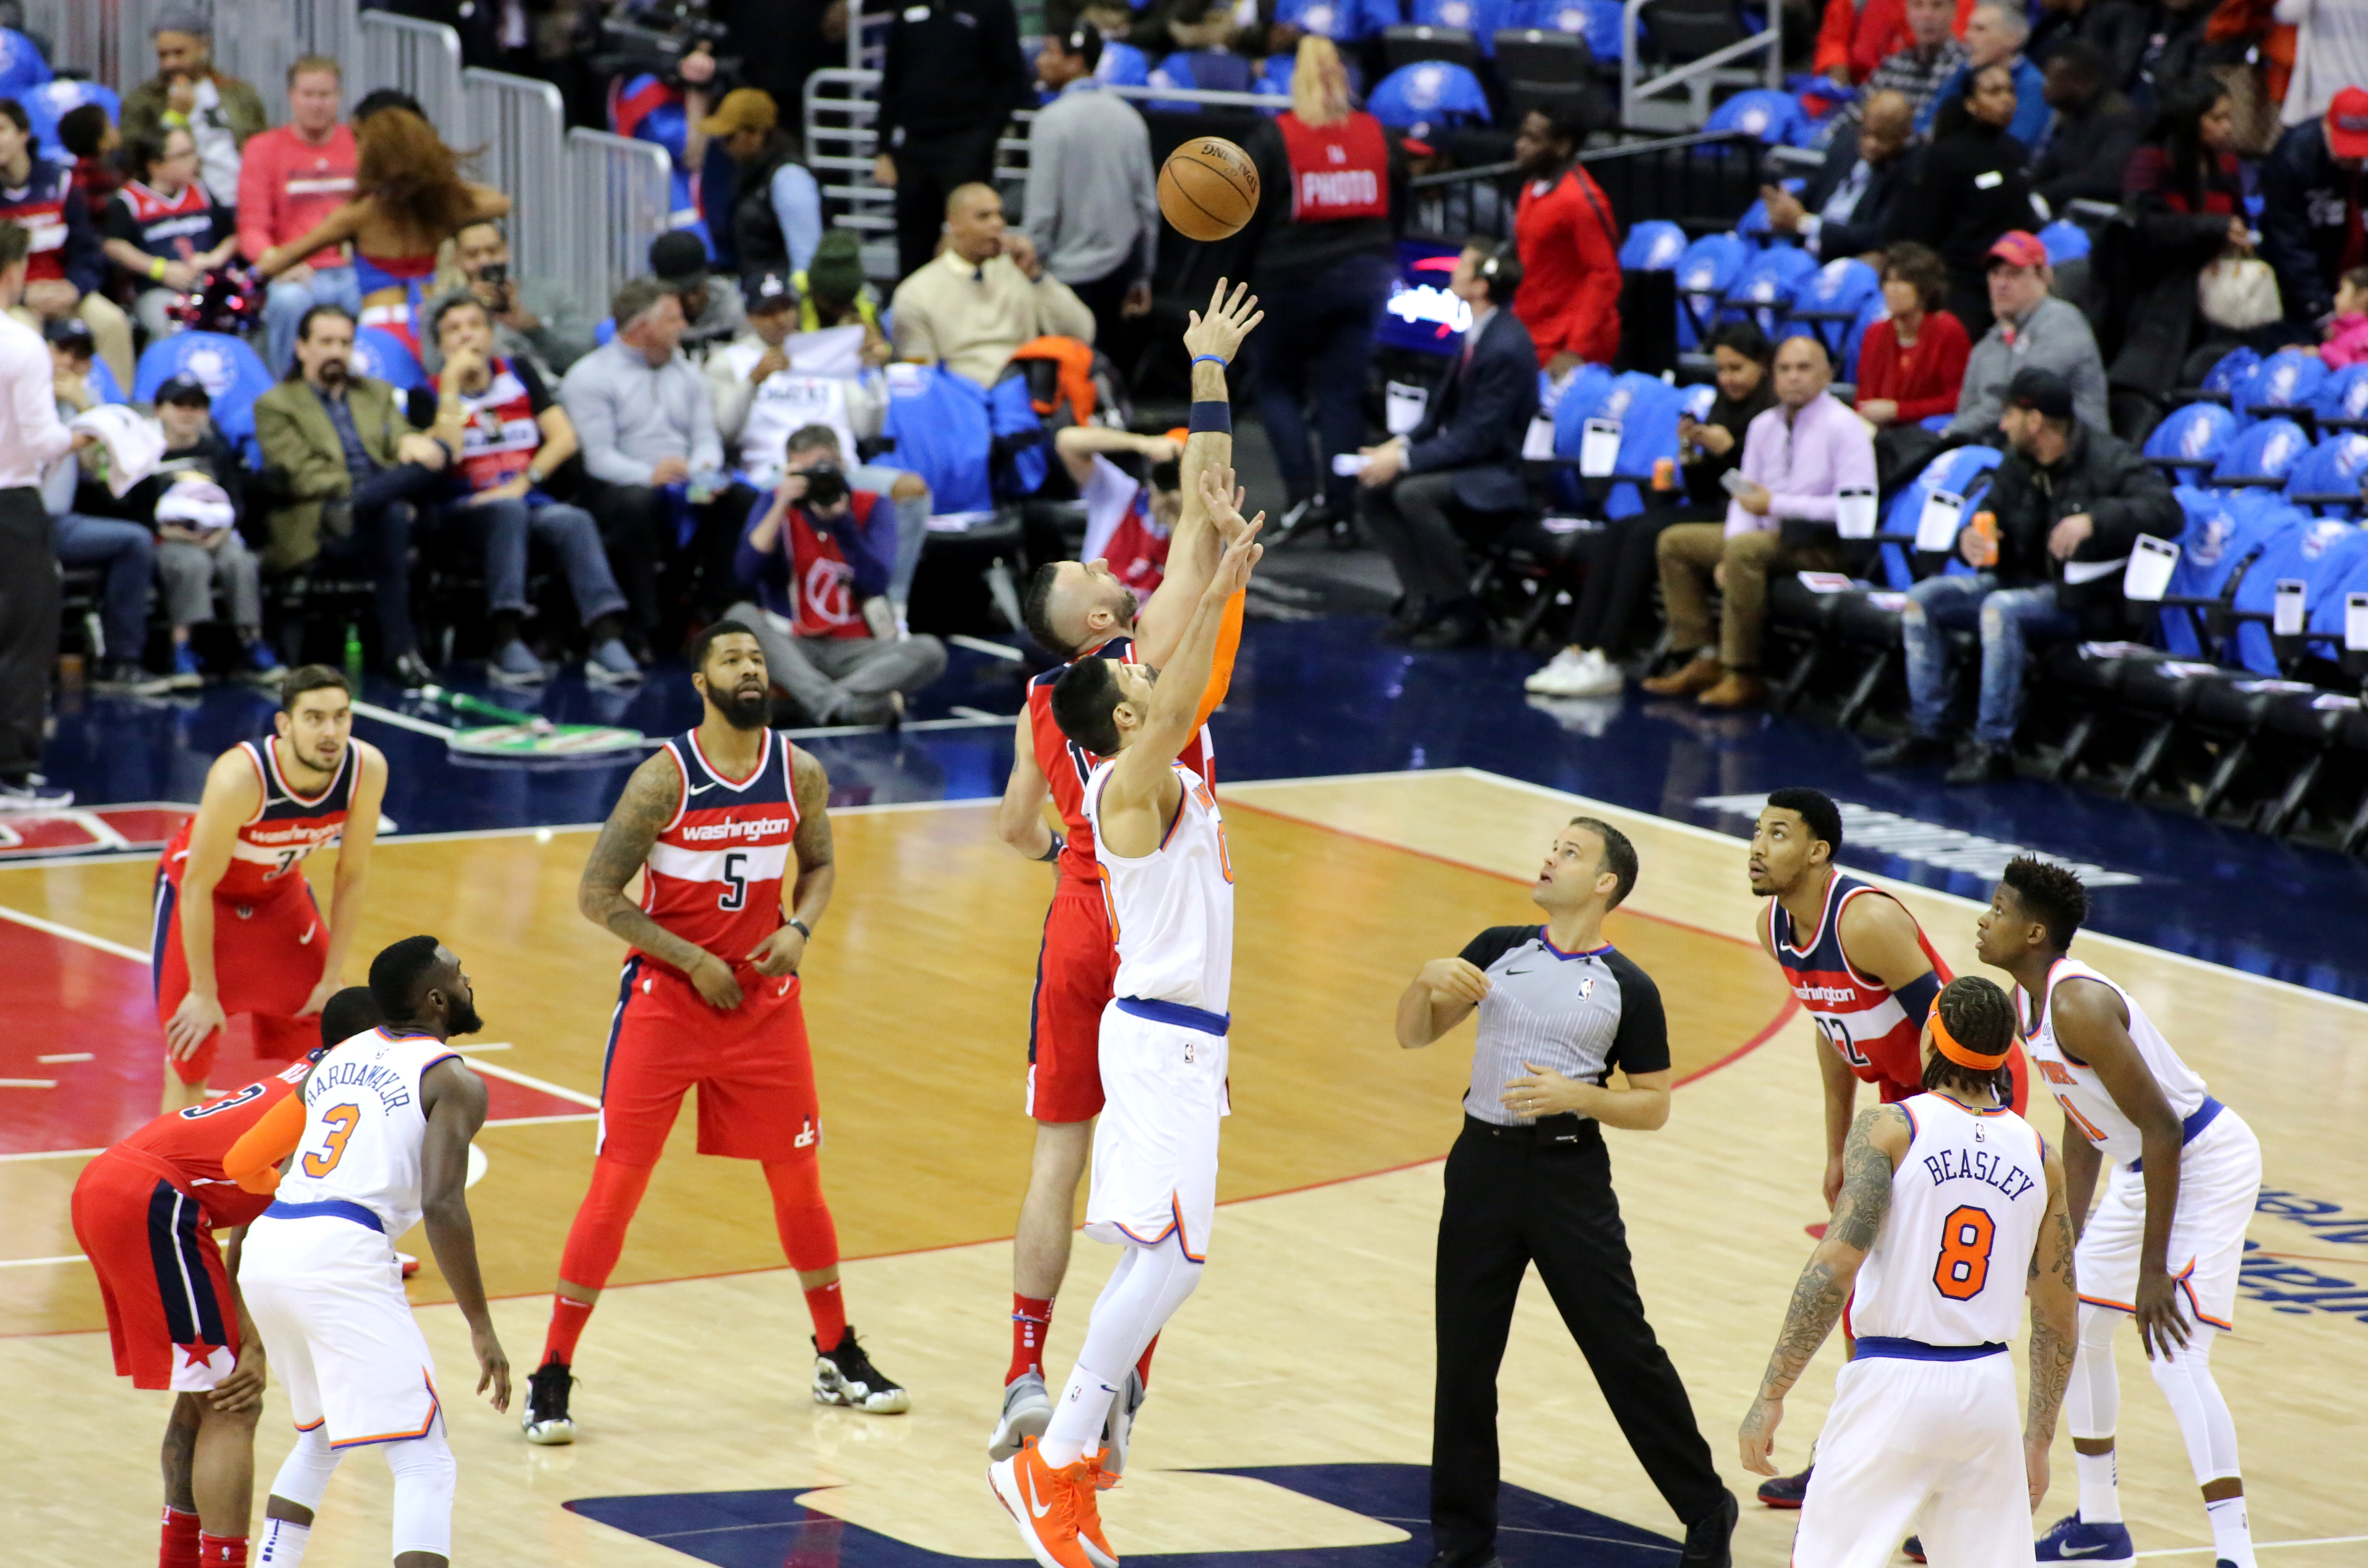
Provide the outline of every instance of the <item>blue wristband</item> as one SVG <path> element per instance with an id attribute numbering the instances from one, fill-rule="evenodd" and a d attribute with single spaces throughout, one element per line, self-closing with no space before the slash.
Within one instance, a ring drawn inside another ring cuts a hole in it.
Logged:
<path id="1" fill-rule="evenodd" d="M 1188 423 L 1188 434 L 1215 433 L 1231 435 L 1232 431 L 1230 403 L 1221 400 L 1203 400 L 1191 403 Z"/>
<path id="2" fill-rule="evenodd" d="M 1229 361 L 1224 358 L 1213 354 L 1205 354 L 1193 357 L 1190 363 L 1195 366 L 1202 362 L 1214 363 L 1222 369 L 1226 367 Z"/>

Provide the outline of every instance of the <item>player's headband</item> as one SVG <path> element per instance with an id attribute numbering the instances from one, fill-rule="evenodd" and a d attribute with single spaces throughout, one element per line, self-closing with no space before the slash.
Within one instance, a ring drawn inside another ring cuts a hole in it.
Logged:
<path id="1" fill-rule="evenodd" d="M 2011 1049 L 2011 1037 L 2007 1046 L 1993 1054 L 1972 1050 L 1956 1040 L 1947 1027 L 1936 1002 L 1930 1014 L 1929 1020 L 1936 1048 L 1941 1055 L 1961 1066 L 1978 1071 L 1994 1071 L 2006 1063 Z"/>

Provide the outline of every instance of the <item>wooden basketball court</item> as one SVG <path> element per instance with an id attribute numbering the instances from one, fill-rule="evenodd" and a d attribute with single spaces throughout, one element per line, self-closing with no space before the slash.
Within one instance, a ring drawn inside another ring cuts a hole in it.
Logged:
<path id="1" fill-rule="evenodd" d="M 1639 845 L 1643 880 L 1610 933 L 1662 986 L 1685 1086 L 1664 1131 L 1609 1135 L 1645 1296 L 1730 1485 L 1748 1496 L 1732 1441 L 1822 1210 L 1815 1033 L 1752 939 L 1740 841 L 1482 773 L 1450 771 L 1235 786 L 1226 797 L 1239 899 L 1233 1093 L 1215 1249 L 1204 1285 L 1165 1335 L 1128 1482 L 1103 1509 L 1120 1552 L 1235 1555 L 1405 1542 L 1406 1527 L 1222 1468 L 1426 1463 L 1429 1442 L 1431 1257 L 1442 1155 L 1457 1130 L 1470 1030 L 1419 1054 L 1395 1046 L 1391 1008 L 1414 968 L 1488 926 L 1529 919 L 1526 884 L 1553 830 L 1578 809 L 1619 823 Z M 1008 1335 L 1009 1245 L 1030 1139 L 1020 1106 L 1028 1002 L 1049 878 L 995 840 L 985 803 L 838 812 L 837 897 L 804 971 L 825 1119 L 825 1177 L 848 1258 L 848 1310 L 882 1366 L 915 1392 L 910 1416 L 881 1419 L 811 1404 L 806 1320 L 755 1169 L 694 1154 L 686 1116 L 579 1352 L 575 1447 L 541 1450 L 466 1392 L 467 1336 L 430 1264 L 411 1290 L 437 1353 L 461 1476 L 455 1562 L 663 1565 L 682 1552 L 564 1508 L 574 1499 L 777 1490 L 925 1555 L 1012 1559 L 1019 1547 L 982 1477 Z M 2078 950 L 2137 992 L 2185 1056 L 2262 1134 L 2268 1176 L 2237 1331 L 2214 1352 L 2242 1438 L 2254 1533 L 2270 1568 L 2326 1568 L 2368 1561 L 2368 1484 L 2354 1386 L 2368 1332 L 2368 1161 L 2356 1132 L 2368 1097 L 2360 1005 L 2088 934 Z M 461 954 L 489 1027 L 463 1050 L 548 1111 L 491 1124 L 472 1202 L 497 1324 L 520 1381 L 538 1356 L 561 1244 L 591 1165 L 594 1100 L 621 948 L 574 911 L 589 828 L 383 841 L 359 953 L 427 929 Z M 86 1153 L 41 1150 L 0 1159 L 0 1462 L 11 1559 L 135 1562 L 154 1551 L 155 1451 L 167 1403 L 112 1378 L 97 1294 L 66 1219 L 66 1198 Z M 0 1123 L 40 1096 L 128 1082 L 153 1105 L 156 1066 L 126 1057 L 123 995 L 145 996 L 151 863 L 127 860 L 0 869 L 0 938 L 74 944 L 73 1000 L 51 1016 L 20 1016 L 3 1073 L 37 1043 L 54 1088 L 0 1087 Z M 1620 1438 L 1541 1289 L 1530 1290 L 1502 1377 L 1507 1482 L 1665 1536 L 1677 1528 Z M 2169 1413 L 2123 1334 L 2123 1501 L 2142 1551 L 2211 1568 L 2208 1532 Z M 312 1564 L 384 1561 L 389 1482 L 367 1456 L 344 1468 L 324 1505 Z M 1081 1243 L 1047 1359 L 1065 1367 L 1111 1252 Z M 1971 970 L 1972 904 L 1901 888 L 1952 966 Z M 1804 1459 L 1839 1360 L 1829 1349 L 1790 1403 L 1779 1459 Z M 1793 1519 L 1747 1504 L 1736 1560 L 1760 1568 L 1786 1562 Z M 258 1496 L 292 1437 L 275 1389 L 258 1439 Z M 2044 1523 L 2073 1506 L 2069 1442 L 2061 1440 Z"/>

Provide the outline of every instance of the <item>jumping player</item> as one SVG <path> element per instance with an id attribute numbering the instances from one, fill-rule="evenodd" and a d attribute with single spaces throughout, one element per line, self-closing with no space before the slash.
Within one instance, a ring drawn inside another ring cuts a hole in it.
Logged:
<path id="1" fill-rule="evenodd" d="M 1015 734 L 1013 768 L 996 819 L 1001 837 L 1030 858 L 1057 862 L 1061 872 L 1047 915 L 1031 1010 L 1026 1112 L 1038 1121 L 1030 1183 L 1016 1227 L 1012 1312 L 1013 1346 L 990 1457 L 1008 1459 L 1025 1436 L 1042 1436 L 1052 1411 L 1042 1364 L 1053 1306 L 1069 1261 L 1076 1188 L 1086 1169 L 1091 1126 L 1104 1101 L 1096 1044 L 1117 964 L 1083 805 L 1084 784 L 1096 757 L 1061 733 L 1051 701 L 1066 665 L 1035 677 Z M 1056 562 L 1039 569 L 1027 596 L 1026 622 L 1040 644 L 1069 659 L 1112 657 L 1159 668 L 1173 653 L 1222 551 L 1200 499 L 1199 474 L 1230 467 L 1232 445 L 1225 367 L 1260 319 L 1255 298 L 1220 279 L 1205 314 L 1194 312 L 1183 341 L 1192 358 L 1193 406 L 1174 480 L 1179 488 L 1161 578 L 1139 613 L 1134 586 L 1105 559 Z M 1240 630 L 1237 606 L 1220 628 L 1214 677 L 1195 732 L 1178 759 L 1213 790 L 1212 749 L 1204 720 L 1224 694 Z M 1114 1407 L 1116 1422 L 1130 1422 L 1143 1402 L 1150 1347 Z M 1119 487 L 1133 483 L 1099 455 L 1089 461 L 1107 509 Z M 1122 1470 L 1125 1433 L 1112 1433 L 1110 1473 Z M 1049 799 L 1064 830 L 1056 835 L 1042 815 Z"/>
<path id="2" fill-rule="evenodd" d="M 238 1291 L 240 1256 L 247 1225 L 267 1208 L 278 1181 L 277 1164 L 296 1147 L 302 1122 L 295 1090 L 327 1046 L 375 1024 L 380 1015 L 366 988 L 347 988 L 330 999 L 321 1015 L 321 1045 L 307 1059 L 209 1105 L 165 1113 L 91 1161 L 77 1180 L 71 1205 L 74 1231 L 102 1290 L 118 1376 L 131 1377 L 135 1388 L 176 1392 L 161 1452 L 165 1494 L 159 1563 L 165 1568 L 244 1563 L 252 1506 L 253 1435 L 265 1383 L 266 1353 Z M 231 1230 L 227 1254 L 217 1245 L 214 1231 Z"/>
<path id="3" fill-rule="evenodd" d="M 1861 1112 L 1847 1139 L 1844 1179 L 1824 1236 L 1801 1276 L 1764 1381 L 1738 1434 L 1745 1468 L 1772 1476 L 1771 1448 L 1784 1397 L 1848 1304 L 1856 1353 L 1839 1374 L 1791 1558 L 1817 1568 L 1884 1568 L 1903 1531 L 1916 1523 L 1934 1568 L 2004 1568 L 2033 1562 L 2026 1518 L 2048 1491 L 2048 1449 L 2071 1369 L 2077 1307 L 2064 1165 L 2032 1127 L 2004 1104 L 2015 1019 L 2007 996 L 1987 980 L 1964 976 L 1945 987 L 1922 1032 L 1922 1093 Z M 2024 1292 L 2032 1321 L 2027 1414 L 2017 1427 L 2014 1376 L 2006 1353 Z"/>
<path id="4" fill-rule="evenodd" d="M 465 1190 L 469 1147 L 486 1112 L 485 1085 L 445 1042 L 482 1028 L 471 985 L 453 953 L 430 936 L 412 936 L 382 950 L 370 964 L 370 988 L 386 1021 L 329 1050 L 304 1085 L 302 1136 L 270 1208 L 249 1228 L 242 1279 L 254 1320 L 287 1394 L 299 1437 L 271 1485 L 260 1564 L 299 1568 L 321 1496 L 345 1450 L 381 1446 L 393 1478 L 393 1552 L 397 1568 L 442 1568 L 450 1559 L 451 1511 L 457 1475 L 429 1350 L 404 1295 L 391 1241 L 422 1220 L 438 1261 L 470 1328 L 480 1382 L 497 1412 L 508 1408 L 510 1370 L 489 1318 Z"/>
<path id="5" fill-rule="evenodd" d="M 778 1237 L 803 1290 L 814 1330 L 814 1400 L 887 1415 L 909 1409 L 909 1394 L 872 1366 L 843 1314 L 836 1231 L 818 1180 L 821 1129 L 797 969 L 836 883 L 826 776 L 821 763 L 767 727 L 768 678 L 759 641 L 746 625 L 726 619 L 709 626 L 692 647 L 693 685 L 703 697 L 703 722 L 639 765 L 604 827 L 580 880 L 580 912 L 630 943 L 609 1037 L 594 1177 L 565 1243 L 546 1346 L 521 1418 L 529 1441 L 551 1445 L 574 1440 L 568 1403 L 575 1344 L 609 1278 L 687 1090 L 699 1085 L 699 1153 L 760 1161 L 773 1200 Z M 622 891 L 636 873 L 646 873 L 638 905 Z"/>
<path id="6" fill-rule="evenodd" d="M 1989 907 L 1977 920 L 1976 956 L 2015 978 L 2019 1015 L 2038 1074 L 2065 1113 L 2064 1161 L 2077 1235 L 2080 1293 L 2078 1349 L 2066 1404 L 2079 1483 L 2078 1512 L 2058 1521 L 2038 1543 L 2037 1560 L 2129 1567 L 2135 1553 L 2119 1504 L 2113 1440 L 2120 1398 L 2112 1340 L 2124 1314 L 2135 1317 L 2153 1376 L 2171 1405 L 2207 1510 L 2219 1564 L 2255 1568 L 2233 1420 L 2210 1369 L 2211 1333 L 2231 1329 L 2248 1225 L 2263 1173 L 2259 1141 L 2243 1119 L 2211 1096 L 2127 990 L 2066 953 L 2088 908 L 2084 887 L 2069 869 L 2026 857 L 2009 862 Z M 2106 1159 L 2116 1164 L 2093 1215 L 2088 1210 Z"/>
<path id="7" fill-rule="evenodd" d="M 1821 1195 L 1830 1208 L 1845 1176 L 1843 1156 L 1860 1080 L 1876 1085 L 1881 1103 L 1896 1103 L 1922 1092 L 1919 1037 L 1933 999 L 1952 977 L 1912 915 L 1894 897 L 1834 867 L 1844 839 L 1839 808 L 1815 789 L 1789 788 L 1771 791 L 1756 824 L 1748 866 L 1752 892 L 1770 900 L 1769 916 L 1757 932 L 1761 945 L 1782 965 L 1792 990 L 1817 1027 L 1825 1047 L 1816 1052 L 1824 1089 L 1827 1165 Z M 1812 1471 L 1805 1470 L 1759 1487 L 1759 1501 L 1777 1508 L 1799 1508 Z M 2012 1108 L 2021 1115 L 2027 1105 L 2026 1072 L 2019 1046 L 2012 1051 Z"/>
<path id="8" fill-rule="evenodd" d="M 327 665 L 299 666 L 284 678 L 273 737 L 241 743 L 218 757 L 209 770 L 199 809 L 165 849 L 156 875 L 152 958 L 157 1009 L 167 1044 L 164 1110 L 201 1105 L 227 1015 L 251 1016 L 257 1055 L 268 1061 L 299 1060 L 316 1044 L 313 1017 L 339 988 L 351 938 L 359 925 L 387 778 L 386 758 L 374 746 L 351 737 L 352 710 L 348 679 Z M 326 931 L 302 865 L 314 849 L 340 846 Z"/>
<path id="9" fill-rule="evenodd" d="M 1201 475 L 1201 500 L 1228 545 L 1189 623 L 1174 660 L 1162 673 L 1110 657 L 1079 660 L 1058 682 L 1053 707 L 1065 734 L 1097 757 L 1085 802 L 1120 958 L 1113 998 L 1103 1014 L 1099 1056 L 1106 1101 L 1094 1135 L 1086 1233 L 1127 1249 L 1092 1310 L 1083 1347 L 1042 1438 L 1026 1437 L 1016 1454 L 990 1465 L 989 1481 L 1042 1568 L 1117 1568 L 1098 1517 L 1097 1475 L 1109 1413 L 1138 1357 L 1198 1284 L 1213 1224 L 1220 1121 L 1227 1113 L 1227 1032 L 1234 917 L 1233 875 L 1216 801 L 1203 781 L 1178 760 L 1195 733 L 1229 599 L 1243 590 L 1261 549 L 1234 506 L 1232 472 L 1210 469 Z"/>

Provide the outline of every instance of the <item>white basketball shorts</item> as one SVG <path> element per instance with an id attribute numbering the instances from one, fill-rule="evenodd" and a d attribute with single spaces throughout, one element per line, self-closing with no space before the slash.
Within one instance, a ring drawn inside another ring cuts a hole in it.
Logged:
<path id="1" fill-rule="evenodd" d="M 2225 1108 L 2182 1150 L 2179 1198 L 2169 1239 L 2168 1265 L 2192 1317 L 2223 1331 L 2232 1327 L 2247 1228 L 2256 1204 L 2263 1169 L 2257 1135 L 2233 1109 Z M 2134 1312 L 2146 1209 L 2144 1171 L 2116 1165 L 2104 1180 L 2104 1190 L 2081 1235 L 2076 1253 L 2076 1278 L 2081 1301 Z"/>
<path id="2" fill-rule="evenodd" d="M 1156 1245 L 1172 1237 L 1189 1259 L 1205 1259 L 1213 1221 L 1221 1120 L 1230 1113 L 1227 1084 L 1228 1041 L 1224 1036 L 1128 1012 L 1114 999 L 1101 1015 L 1099 1061 L 1105 1103 L 1094 1132 L 1086 1233 L 1096 1241 Z"/>
<path id="3" fill-rule="evenodd" d="M 301 1431 L 325 1425 L 330 1447 L 339 1449 L 423 1437 L 439 1414 L 432 1356 L 409 1307 L 392 1244 L 376 1231 L 341 1217 L 265 1218 L 252 1224 L 243 1247 L 239 1282 L 251 1314 L 264 1338 L 271 1371 L 288 1391 L 294 1423 Z"/>
<path id="4" fill-rule="evenodd" d="M 1931 1568 L 2023 1568 L 2035 1561 L 2015 1376 L 2009 1353 L 2003 1351 L 1967 1361 L 1930 1361 L 1860 1356 L 1839 1371 L 1834 1403 L 1816 1442 L 1816 1465 L 1801 1512 L 1791 1560 L 1801 1568 L 1888 1568 L 1905 1535 L 1919 1534 Z"/>

